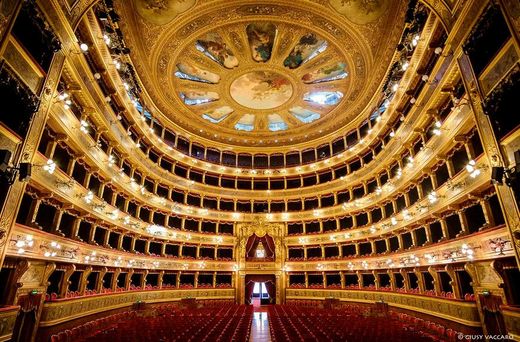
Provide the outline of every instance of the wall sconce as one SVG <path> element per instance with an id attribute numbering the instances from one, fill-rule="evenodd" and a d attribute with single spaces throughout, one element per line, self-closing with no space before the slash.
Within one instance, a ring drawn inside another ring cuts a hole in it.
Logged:
<path id="1" fill-rule="evenodd" d="M 58 254 L 61 250 L 61 245 L 55 241 L 50 241 L 52 242 L 48 243 L 41 244 L 40 248 L 44 251 L 44 256 L 47 257 L 54 257 L 58 255 Z"/>
<path id="2" fill-rule="evenodd" d="M 79 126 L 80 131 L 86 134 L 88 133 L 89 123 L 85 120 L 81 120 L 80 123 L 80 128 Z"/>
<path id="3" fill-rule="evenodd" d="M 467 244 L 463 244 L 461 247 L 461 251 L 462 255 L 465 255 L 468 259 L 472 260 L 474 257 L 474 252 L 473 248 L 472 248 Z"/>
<path id="4" fill-rule="evenodd" d="M 481 172 L 480 168 L 476 167 L 476 163 L 474 160 L 470 160 L 466 166 L 466 170 L 471 174 L 469 175 L 473 178 L 476 178 Z"/>
<path id="5" fill-rule="evenodd" d="M 88 204 L 90 204 L 92 201 L 94 197 L 94 195 L 92 191 L 88 191 L 87 194 L 86 194 L 83 196 L 80 195 L 80 197 L 83 197 L 84 201 Z"/>
<path id="6" fill-rule="evenodd" d="M 436 254 L 426 253 L 424 256 L 428 263 L 431 264 L 435 263 L 438 257 Z"/>
<path id="7" fill-rule="evenodd" d="M 119 256 L 115 259 L 117 260 L 114 260 L 114 266 L 119 267 L 117 266 L 121 266 L 122 262 L 122 260 L 121 256 Z"/>
<path id="8" fill-rule="evenodd" d="M 18 236 L 10 241 L 14 243 L 14 246 L 18 248 L 17 251 L 18 254 L 24 254 L 27 248 L 32 248 L 34 245 L 34 239 L 32 235 L 26 235 L 25 237 L 21 236 Z"/>
<path id="9" fill-rule="evenodd" d="M 443 48 L 439 46 L 434 49 L 434 53 L 437 55 L 440 55 L 442 57 L 447 57 L 453 55 L 453 51 L 449 50 L 446 54 L 442 54 L 443 50 Z"/>

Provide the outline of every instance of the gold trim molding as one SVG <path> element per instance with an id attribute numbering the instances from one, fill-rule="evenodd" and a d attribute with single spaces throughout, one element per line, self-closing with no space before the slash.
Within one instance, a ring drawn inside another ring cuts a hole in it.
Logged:
<path id="1" fill-rule="evenodd" d="M 415 311 L 453 321 L 469 326 L 477 327 L 481 326 L 477 307 L 475 303 L 461 302 L 430 297 L 405 294 L 368 291 L 346 290 L 327 290 L 305 289 L 286 289 L 286 299 L 321 299 L 333 297 L 344 301 L 355 302 L 372 303 L 382 300 L 393 306 L 404 309 Z"/>
<path id="2" fill-rule="evenodd" d="M 45 327 L 54 325 L 75 319 L 81 317 L 101 312 L 129 306 L 138 301 L 153 303 L 177 301 L 183 298 L 220 299 L 226 298 L 235 299 L 235 289 L 196 289 L 184 290 L 180 289 L 178 290 L 136 291 L 83 298 L 73 299 L 55 302 L 45 303 L 41 316 L 40 327 Z"/>

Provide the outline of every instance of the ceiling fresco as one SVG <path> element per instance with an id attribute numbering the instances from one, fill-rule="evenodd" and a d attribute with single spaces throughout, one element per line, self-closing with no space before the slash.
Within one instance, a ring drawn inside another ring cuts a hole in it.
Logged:
<path id="1" fill-rule="evenodd" d="M 153 114 L 179 131 L 219 144 L 238 145 L 242 147 L 291 145 L 356 125 L 368 113 L 382 83 L 403 28 L 406 0 L 297 0 L 289 2 L 233 0 L 134 0 L 129 3 L 115 2 L 121 17 L 120 26 L 131 49 L 131 59 L 147 93 L 146 106 Z"/>
<path id="2" fill-rule="evenodd" d="M 151 23 L 158 25 L 163 25 L 171 22 L 174 18 L 188 10 L 196 4 L 196 0 L 134 0 L 135 7 L 140 16 L 141 16 Z"/>
<path id="3" fill-rule="evenodd" d="M 325 40 L 313 33 L 305 33 L 298 39 L 290 52 L 277 55 L 271 60 L 274 42 L 282 32 L 272 22 L 244 24 L 243 29 L 247 37 L 248 53 L 240 53 L 238 59 L 219 33 L 211 32 L 204 35 L 203 39 L 198 39 L 193 43 L 198 52 L 182 54 L 181 62 L 177 64 L 175 87 L 184 103 L 197 115 L 214 124 L 244 132 L 263 131 L 278 132 L 317 120 L 332 110 L 341 100 L 347 88 L 344 78 L 348 77 L 347 63 L 343 61 L 334 62 L 332 56 L 338 56 L 337 52 L 301 73 L 299 68 L 325 51 L 329 45 Z M 201 64 L 200 55 L 204 56 L 223 67 L 219 69 L 218 74 L 204 70 Z M 203 87 L 208 91 L 194 91 L 190 89 Z M 211 86 L 196 83 L 211 83 Z M 227 70 L 237 68 L 233 73 Z M 304 113 L 297 108 L 305 108 Z M 319 88 L 313 85 L 320 84 Z"/>

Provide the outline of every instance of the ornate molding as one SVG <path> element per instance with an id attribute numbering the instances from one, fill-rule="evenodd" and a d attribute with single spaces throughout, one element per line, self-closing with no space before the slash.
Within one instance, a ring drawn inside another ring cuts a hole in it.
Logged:
<path id="1" fill-rule="evenodd" d="M 0 309 L 0 341 L 9 341 L 13 331 L 18 314 L 19 310 L 19 306 L 11 306 L 13 307 L 8 307 Z"/>
<path id="2" fill-rule="evenodd" d="M 476 303 L 440 299 L 431 297 L 405 294 L 391 293 L 372 291 L 344 290 L 297 289 L 286 289 L 286 299 L 312 299 L 337 298 L 344 301 L 371 303 L 382 300 L 386 302 L 391 306 L 419 312 L 439 317 L 457 322 L 465 325 L 477 327 L 481 325 Z"/>
<path id="3" fill-rule="evenodd" d="M 97 296 L 86 297 L 75 299 L 69 299 L 60 301 L 45 303 L 43 309 L 40 322 L 40 327 L 45 327 L 54 325 L 78 318 L 96 313 L 129 306 L 139 300 L 144 302 L 151 303 L 177 301 L 183 298 L 211 299 L 216 298 L 235 298 L 235 289 L 194 289 L 186 290 L 178 289 L 175 290 L 130 291 L 132 292 L 108 294 Z"/>

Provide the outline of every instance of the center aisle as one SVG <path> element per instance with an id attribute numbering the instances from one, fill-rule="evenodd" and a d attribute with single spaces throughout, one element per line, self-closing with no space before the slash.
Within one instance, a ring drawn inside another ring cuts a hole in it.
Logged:
<path id="1" fill-rule="evenodd" d="M 259 307 L 255 307 L 255 311 L 253 315 L 251 330 L 250 341 L 254 342 L 258 342 L 271 341 L 270 335 L 270 331 L 267 310 L 263 310 L 266 308 Z"/>

